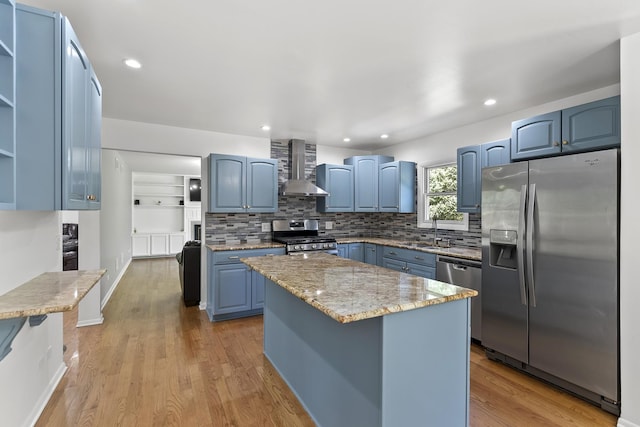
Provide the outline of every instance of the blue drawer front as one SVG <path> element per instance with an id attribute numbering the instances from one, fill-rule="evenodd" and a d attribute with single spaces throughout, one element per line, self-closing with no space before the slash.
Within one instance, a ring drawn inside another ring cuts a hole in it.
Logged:
<path id="1" fill-rule="evenodd" d="M 270 248 L 268 249 L 256 249 L 244 250 L 222 251 L 213 251 L 213 260 L 214 264 L 240 263 L 240 258 L 245 258 L 268 255 L 270 254 L 275 255 L 285 255 L 285 248 Z"/>
<path id="2" fill-rule="evenodd" d="M 436 265 L 436 255 L 430 253 L 407 249 L 384 246 L 383 251 L 383 256 L 417 264 L 433 267 Z"/>

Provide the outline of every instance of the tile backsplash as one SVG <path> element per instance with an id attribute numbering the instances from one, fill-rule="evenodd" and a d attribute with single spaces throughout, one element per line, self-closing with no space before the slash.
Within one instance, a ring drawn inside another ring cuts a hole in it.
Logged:
<path id="1" fill-rule="evenodd" d="M 205 236 L 207 244 L 233 243 L 271 240 L 271 232 L 262 232 L 262 223 L 270 223 L 274 219 L 300 218 L 317 219 L 320 223 L 320 233 L 338 238 L 345 237 L 378 237 L 402 240 L 424 240 L 434 238 L 434 229 L 416 228 L 418 214 L 375 213 L 320 213 L 316 211 L 316 202 L 314 197 L 287 197 L 279 196 L 279 207 L 277 213 L 253 214 L 229 214 L 207 213 Z M 438 230 L 438 237 L 451 239 L 452 245 L 468 247 L 481 247 L 481 229 L 480 214 L 469 214 L 469 231 Z M 288 140 L 271 140 L 271 158 L 278 159 L 280 184 L 288 179 L 290 161 Z M 305 170 L 307 179 L 315 182 L 316 146 L 308 143 L 305 150 Z M 324 224 L 328 221 L 333 222 L 333 229 L 327 231 Z"/>

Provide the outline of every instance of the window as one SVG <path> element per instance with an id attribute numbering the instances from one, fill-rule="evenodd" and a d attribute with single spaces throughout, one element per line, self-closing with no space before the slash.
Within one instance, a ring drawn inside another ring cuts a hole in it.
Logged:
<path id="1" fill-rule="evenodd" d="M 457 212 L 457 166 L 455 163 L 435 166 L 422 165 L 418 171 L 419 202 L 418 207 L 418 228 L 434 228 L 434 219 L 438 229 L 463 230 L 468 231 L 468 214 Z"/>

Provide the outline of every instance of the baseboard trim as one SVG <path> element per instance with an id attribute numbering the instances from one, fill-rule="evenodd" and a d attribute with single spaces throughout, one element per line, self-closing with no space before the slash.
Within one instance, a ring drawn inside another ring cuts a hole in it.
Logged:
<path id="1" fill-rule="evenodd" d="M 637 424 L 633 422 L 627 420 L 623 418 L 619 418 L 618 420 L 617 427 L 640 427 L 640 425 Z"/>
<path id="2" fill-rule="evenodd" d="M 199 305 L 199 310 L 206 310 L 207 306 L 206 302 L 201 301 Z"/>
<path id="3" fill-rule="evenodd" d="M 28 418 L 23 427 L 33 427 L 37 422 L 42 413 L 49 401 L 59 383 L 66 372 L 67 368 L 66 364 L 63 361 L 52 378 L 46 389 L 43 392 L 39 401 L 35 406 L 34 409 Z"/>
<path id="4" fill-rule="evenodd" d="M 82 327 L 98 325 L 102 324 L 104 322 L 104 318 L 101 314 L 100 318 L 86 320 L 80 321 L 77 322 L 76 327 Z"/>
<path id="5" fill-rule="evenodd" d="M 129 258 L 129 259 L 125 264 L 114 281 L 111 287 L 105 296 L 101 304 L 101 311 L 104 309 L 111 297 L 119 283 L 129 266 L 133 258 Z"/>

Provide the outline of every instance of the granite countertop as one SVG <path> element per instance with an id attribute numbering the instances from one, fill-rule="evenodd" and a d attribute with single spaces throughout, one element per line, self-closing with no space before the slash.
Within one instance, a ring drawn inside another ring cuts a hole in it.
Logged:
<path id="1" fill-rule="evenodd" d="M 106 270 L 79 271 L 69 271 L 44 273 L 8 292 L 0 296 L 0 319 L 6 319 L 42 315 L 56 312 L 69 311 L 75 308 L 79 302 L 105 274 Z"/>
<path id="2" fill-rule="evenodd" d="M 352 237 L 350 238 L 337 238 L 338 244 L 355 243 L 369 243 L 416 250 L 424 252 L 437 254 L 472 260 L 481 261 L 481 249 L 468 248 L 462 247 L 452 247 L 448 248 L 427 246 L 425 242 L 411 241 L 401 241 L 383 238 L 365 237 Z M 233 242 L 217 244 L 207 244 L 208 249 L 215 251 L 244 250 L 255 249 L 284 248 L 285 244 L 269 241 L 261 241 L 259 242 Z"/>
<path id="3" fill-rule="evenodd" d="M 470 248 L 453 246 L 449 248 L 431 246 L 425 242 L 405 240 L 401 241 L 397 240 L 383 238 L 363 237 L 352 237 L 350 238 L 338 238 L 337 241 L 339 244 L 354 243 L 369 243 L 408 249 L 448 256 L 479 261 L 481 260 L 481 249 Z"/>
<path id="4" fill-rule="evenodd" d="M 290 256 L 269 256 L 242 258 L 241 261 L 299 298 L 341 323 L 347 323 L 428 306 L 476 296 L 477 291 L 416 276 L 323 253 L 314 253 L 308 255 Z"/>
<path id="5" fill-rule="evenodd" d="M 270 241 L 258 242 L 233 242 L 217 244 L 206 244 L 207 248 L 212 251 L 220 251 L 241 250 L 260 249 L 279 248 L 283 248 L 286 246 L 284 244 Z"/>

